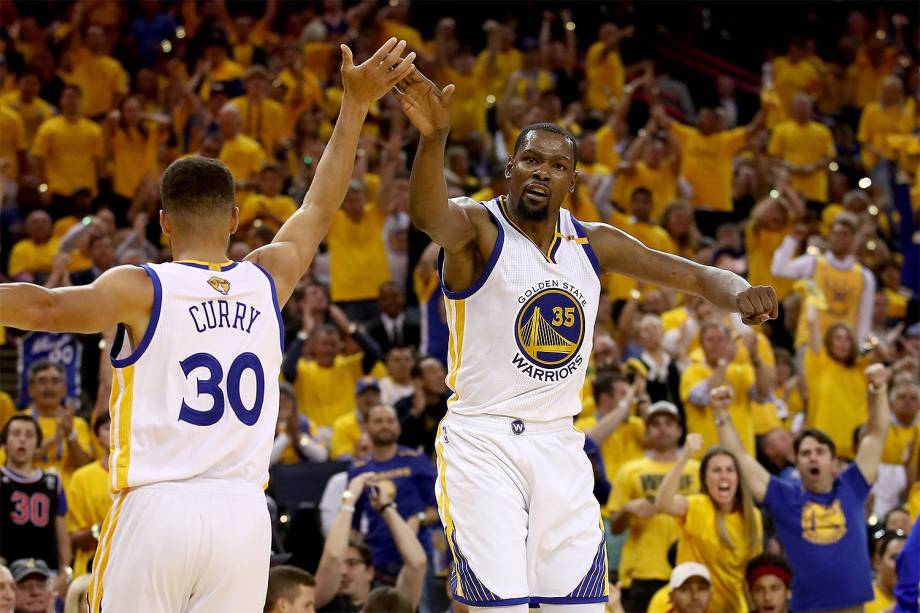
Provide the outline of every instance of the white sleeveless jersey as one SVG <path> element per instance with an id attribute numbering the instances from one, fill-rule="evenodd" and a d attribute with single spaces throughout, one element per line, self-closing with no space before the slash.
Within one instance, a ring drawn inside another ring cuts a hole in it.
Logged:
<path id="1" fill-rule="evenodd" d="M 113 374 L 110 470 L 111 486 L 117 491 L 158 482 L 186 480 L 199 477 L 267 483 L 270 454 L 277 421 L 279 392 L 278 383 L 282 357 L 283 327 L 273 280 L 265 270 L 248 261 L 217 265 L 195 262 L 143 265 L 155 289 L 150 324 L 135 348 L 121 325 L 111 351 Z"/>
<path id="2" fill-rule="evenodd" d="M 565 209 L 560 209 L 555 235 L 548 253 L 544 253 L 509 219 L 504 196 L 481 204 L 489 211 L 498 229 L 496 244 L 481 276 L 469 289 L 454 292 L 444 287 L 448 323 L 450 328 L 448 387 L 454 392 L 448 402 L 450 411 L 463 415 L 499 415 L 540 422 L 575 415 L 581 411 L 580 393 L 591 353 L 593 332 L 600 294 L 599 264 L 580 223 Z"/>

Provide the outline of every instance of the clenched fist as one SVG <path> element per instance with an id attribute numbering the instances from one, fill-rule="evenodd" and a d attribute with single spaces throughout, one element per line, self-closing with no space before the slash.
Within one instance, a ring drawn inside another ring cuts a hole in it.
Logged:
<path id="1" fill-rule="evenodd" d="M 748 325 L 757 325 L 776 318 L 778 314 L 778 300 L 774 289 L 769 286 L 753 286 L 736 295 L 736 304 L 744 323 Z"/>

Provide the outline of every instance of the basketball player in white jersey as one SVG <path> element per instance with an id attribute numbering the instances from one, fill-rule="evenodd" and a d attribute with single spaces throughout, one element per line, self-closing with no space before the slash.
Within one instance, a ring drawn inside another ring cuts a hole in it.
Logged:
<path id="1" fill-rule="evenodd" d="M 303 204 L 277 232 L 272 243 L 253 252 L 242 262 L 227 262 L 227 244 L 238 223 L 232 175 L 221 162 L 195 156 L 172 163 L 162 178 L 160 224 L 170 239 L 174 263 L 113 268 L 89 286 L 52 290 L 24 283 L 0 285 L 0 324 L 22 329 L 95 333 L 119 326 L 113 349 L 111 484 L 117 495 L 100 533 L 89 597 L 92 611 L 165 612 L 261 611 L 265 600 L 270 550 L 270 525 L 264 495 L 278 408 L 278 379 L 282 357 L 283 329 L 280 311 L 307 267 L 346 193 L 359 137 L 368 108 L 412 68 L 414 53 L 402 58 L 406 42 L 390 39 L 367 62 L 355 67 L 350 50 L 342 45 L 344 98 L 336 125 Z"/>
<path id="2" fill-rule="evenodd" d="M 451 332 L 447 383 L 453 392 L 437 438 L 439 511 L 455 561 L 452 585 L 455 598 L 479 612 L 496 608 L 523 613 L 534 603 L 547 611 L 602 611 L 607 597 L 607 563 L 599 506 L 592 495 L 593 471 L 583 450 L 584 435 L 573 428 L 573 416 L 581 411 L 580 393 L 590 355 L 602 273 L 613 271 L 703 297 L 724 309 L 740 313 L 749 325 L 776 317 L 777 301 L 772 287 L 752 287 L 737 275 L 653 250 L 603 223 L 581 223 L 560 205 L 576 183 L 577 146 L 571 135 L 554 124 L 536 124 L 523 128 L 505 172 L 511 192 L 486 203 L 464 198 L 448 199 L 443 172 L 452 84 L 440 91 L 416 70 L 396 88 L 403 110 L 422 135 L 409 182 L 411 217 L 442 249 L 440 268 Z"/>

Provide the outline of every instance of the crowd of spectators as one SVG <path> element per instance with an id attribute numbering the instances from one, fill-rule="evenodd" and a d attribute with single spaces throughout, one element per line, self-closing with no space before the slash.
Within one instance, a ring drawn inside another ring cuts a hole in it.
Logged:
<path id="1" fill-rule="evenodd" d="M 452 4 L 425 7 L 428 20 L 414 19 L 408 0 L 236 3 L 221 0 L 0 2 L 0 281 L 26 281 L 53 287 L 88 284 L 112 266 L 170 260 L 168 237 L 160 231 L 158 177 L 169 162 L 191 154 L 221 159 L 235 175 L 240 221 L 227 255 L 235 261 L 268 242 L 306 194 L 342 100 L 339 42 L 350 44 L 358 64 L 390 35 L 406 40 L 420 70 L 439 85 L 455 84 L 445 163 L 449 195 L 485 200 L 507 193 L 503 167 L 523 126 L 551 121 L 573 133 L 579 145 L 578 182 L 564 204 L 581 220 L 607 222 L 657 249 L 737 272 L 756 285 L 773 285 L 781 302 L 780 318 L 755 329 L 704 301 L 617 275 L 605 276 L 578 428 L 584 431 L 608 534 L 611 611 L 810 611 L 862 606 L 868 611 L 917 610 L 917 571 L 920 504 L 920 69 L 920 23 L 898 4 L 815 8 L 834 41 L 794 35 L 806 25 L 791 23 L 778 48 L 758 50 L 762 65 L 740 67 L 695 40 L 664 39 L 655 21 L 618 2 L 615 21 L 598 2 L 561 10 L 553 3 L 527 3 L 531 15 L 508 19 L 499 9 L 471 33 Z M 451 556 L 438 519 L 433 455 L 438 423 L 448 410 L 448 336 L 437 273 L 437 250 L 408 220 L 408 181 L 417 134 L 389 96 L 368 115 L 347 195 L 320 251 L 283 313 L 286 337 L 273 475 L 328 480 L 312 499 L 288 509 L 272 483 L 266 491 L 276 533 L 265 611 L 442 611 L 464 607 L 449 600 Z M 115 331 L 94 336 L 0 330 L 0 359 L 19 368 L 0 377 L 1 481 L 0 611 L 78 611 L 102 525 L 111 502 L 107 480 L 111 371 L 106 354 Z M 691 17 L 702 32 L 721 7 L 714 3 Z"/>

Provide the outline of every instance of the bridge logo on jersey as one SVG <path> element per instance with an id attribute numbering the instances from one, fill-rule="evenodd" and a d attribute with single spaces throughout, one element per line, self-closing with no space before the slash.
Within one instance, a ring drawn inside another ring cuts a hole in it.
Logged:
<path id="1" fill-rule="evenodd" d="M 227 295 L 230 289 L 230 282 L 223 278 L 217 276 L 213 276 L 208 279 L 207 283 L 216 291 L 224 295 Z"/>
<path id="2" fill-rule="evenodd" d="M 583 341 L 585 329 L 585 317 L 582 305 L 572 294 L 561 288 L 552 287 L 538 292 L 527 300 L 518 313 L 515 324 L 517 346 L 522 354 L 531 362 L 540 368 L 557 369 L 564 367 L 576 357 Z"/>

